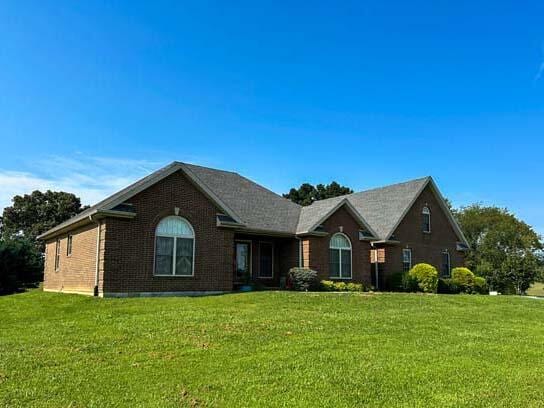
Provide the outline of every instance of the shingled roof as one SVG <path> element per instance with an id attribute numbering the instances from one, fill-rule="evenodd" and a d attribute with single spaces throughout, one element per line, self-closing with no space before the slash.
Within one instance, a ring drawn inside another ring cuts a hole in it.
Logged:
<path id="1" fill-rule="evenodd" d="M 123 211 L 115 211 L 118 207 L 133 196 L 177 171 L 181 171 L 227 215 L 233 219 L 241 228 L 258 231 L 283 234 L 295 234 L 300 212 L 302 207 L 278 195 L 256 183 L 236 173 L 179 162 L 173 162 L 96 204 L 81 213 L 41 235 L 39 238 L 43 239 L 84 220 L 100 214 L 109 215 L 122 215 Z"/>
<path id="2" fill-rule="evenodd" d="M 299 223 L 298 233 L 300 233 L 311 224 L 316 222 L 321 218 L 329 211 L 343 201 L 347 201 L 358 211 L 371 227 L 378 239 L 385 240 L 389 239 L 394 230 L 425 186 L 432 180 L 429 177 L 419 179 L 397 184 L 316 202 L 310 206 L 306 207 L 302 210 L 301 220 L 305 220 L 303 224 Z"/>
<path id="3" fill-rule="evenodd" d="M 345 206 L 359 223 L 367 231 L 377 240 L 389 240 L 395 229 L 426 186 L 430 185 L 435 191 L 441 203 L 445 206 L 444 201 L 432 178 L 428 177 L 331 199 L 316 202 L 309 207 L 302 207 L 234 172 L 225 171 L 179 162 L 174 162 L 96 204 L 80 214 L 46 232 L 39 237 L 43 239 L 69 229 L 75 224 L 90 220 L 97 215 L 108 216 L 130 216 L 130 207 L 123 208 L 130 198 L 173 173 L 181 171 L 211 200 L 231 219 L 233 225 L 244 230 L 267 233 L 294 235 L 312 233 L 333 213 L 340 207 Z M 466 241 L 448 208 L 444 207 L 454 228 L 462 241 Z"/>

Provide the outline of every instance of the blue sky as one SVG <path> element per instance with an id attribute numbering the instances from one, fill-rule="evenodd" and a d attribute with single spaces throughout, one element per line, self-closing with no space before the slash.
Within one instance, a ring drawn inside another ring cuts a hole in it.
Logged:
<path id="1" fill-rule="evenodd" d="M 479 202 L 507 207 L 544 234 L 543 187 L 544 157 L 544 2 L 347 1 L 343 2 L 227 2 L 49 1 L 31 2 L 6 0 L 0 8 L 0 210 L 13 195 L 48 188 L 74 191 L 89 204 L 174 159 L 237 171 L 280 193 L 305 181 L 315 183 L 335 180 L 359 190 L 427 175 L 435 177 L 444 194 L 458 206 Z"/>

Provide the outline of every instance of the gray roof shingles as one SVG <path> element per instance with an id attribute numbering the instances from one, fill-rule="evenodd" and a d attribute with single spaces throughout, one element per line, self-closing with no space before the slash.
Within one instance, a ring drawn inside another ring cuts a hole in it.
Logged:
<path id="1" fill-rule="evenodd" d="M 381 239 L 386 239 L 393 231 L 392 230 L 429 178 L 425 178 L 316 202 L 309 207 L 302 207 L 284 198 L 256 183 L 236 173 L 177 162 L 164 167 L 100 202 L 78 215 L 47 232 L 44 236 L 77 222 L 99 210 L 110 210 L 113 204 L 123 197 L 128 197 L 150 182 L 158 181 L 173 171 L 187 169 L 196 180 L 208 189 L 240 219 L 247 229 L 266 232 L 293 234 L 307 232 L 344 199 L 349 201 Z"/>
<path id="2" fill-rule="evenodd" d="M 342 200 L 348 200 L 370 226 L 377 234 L 379 239 L 387 239 L 408 208 L 424 186 L 431 179 L 427 177 L 410 181 L 343 196 L 315 202 L 311 206 L 305 207 L 302 210 L 297 232 L 301 233 L 306 232 L 320 220 Z"/>

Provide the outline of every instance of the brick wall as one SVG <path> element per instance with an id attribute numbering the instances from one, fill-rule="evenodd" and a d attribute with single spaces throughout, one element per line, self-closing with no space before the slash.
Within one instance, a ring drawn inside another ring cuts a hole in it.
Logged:
<path id="1" fill-rule="evenodd" d="M 78 292 L 92 294 L 94 290 L 95 281 L 96 259 L 96 242 L 97 234 L 96 225 L 92 224 L 69 232 L 72 236 L 72 254 L 68 257 L 67 250 L 68 235 L 65 234 L 58 237 L 60 245 L 60 258 L 58 270 L 55 270 L 55 257 L 56 239 L 46 241 L 46 258 L 44 268 L 44 289 L 52 291 Z"/>
<path id="2" fill-rule="evenodd" d="M 456 244 L 460 240 L 457 236 L 446 215 L 442 210 L 432 190 L 428 185 L 394 233 L 395 239 L 402 242 L 400 246 L 386 247 L 386 264 L 383 272 L 388 276 L 394 273 L 402 272 L 402 248 L 412 248 L 412 265 L 423 262 L 432 264 L 440 272 L 442 260 L 442 252 L 447 249 L 450 254 L 452 268 L 464 265 L 464 253 L 457 251 Z M 422 210 L 425 205 L 431 210 L 431 234 L 422 232 Z"/>
<path id="3" fill-rule="evenodd" d="M 135 208 L 137 215 L 134 219 L 108 219 L 105 244 L 104 285 L 104 293 L 209 291 L 231 291 L 233 286 L 234 233 L 230 230 L 220 229 L 216 227 L 216 214 L 221 211 L 179 171 L 175 173 L 128 200 Z M 195 256 L 194 277 L 158 277 L 153 275 L 154 266 L 155 234 L 156 227 L 162 218 L 175 214 L 175 207 L 179 208 L 179 214 L 190 222 L 195 232 Z"/>
<path id="4" fill-rule="evenodd" d="M 342 207 L 327 219 L 324 224 L 325 230 L 331 235 L 323 237 L 309 237 L 303 241 L 303 255 L 305 265 L 309 260 L 309 267 L 319 273 L 319 280 L 329 279 L 329 252 L 330 240 L 333 234 L 340 232 L 340 226 L 343 230 L 343 233 L 349 237 L 352 247 L 352 281 L 370 284 L 371 281 L 369 256 L 370 244 L 359 240 L 359 231 L 361 228 L 349 211 Z"/>

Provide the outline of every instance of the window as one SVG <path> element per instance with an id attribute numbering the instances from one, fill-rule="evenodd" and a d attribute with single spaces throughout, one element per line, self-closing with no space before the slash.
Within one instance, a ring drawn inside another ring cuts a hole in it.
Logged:
<path id="1" fill-rule="evenodd" d="M 54 266 L 55 264 L 55 270 L 57 271 L 59 270 L 60 262 L 60 239 L 58 239 L 56 240 L 55 253 L 55 261 Z"/>
<path id="2" fill-rule="evenodd" d="M 441 273 L 441 277 L 450 277 L 451 273 L 451 261 L 449 252 L 447 250 L 443 252 L 442 253 L 442 260 Z"/>
<path id="3" fill-rule="evenodd" d="M 273 278 L 273 243 L 261 242 L 259 244 L 259 278 Z"/>
<path id="4" fill-rule="evenodd" d="M 351 262 L 351 243 L 347 236 L 341 233 L 337 233 L 331 238 L 330 245 L 330 277 L 336 279 L 349 279 L 352 277 Z"/>
<path id="5" fill-rule="evenodd" d="M 72 254 L 73 239 L 73 235 L 69 234 L 67 238 L 67 256 L 71 256 Z"/>
<path id="6" fill-rule="evenodd" d="M 403 249 L 403 272 L 409 272 L 412 267 L 412 250 L 410 249 Z"/>
<path id="7" fill-rule="evenodd" d="M 155 238 L 155 265 L 154 274 L 158 276 L 194 276 L 194 261 L 195 243 L 194 230 L 188 221 L 178 216 L 169 216 L 160 221 L 156 229 Z"/>
<path id="8" fill-rule="evenodd" d="M 424 207 L 422 211 L 422 224 L 423 232 L 426 233 L 430 233 L 431 231 L 431 213 L 429 208 L 428 207 Z"/>

